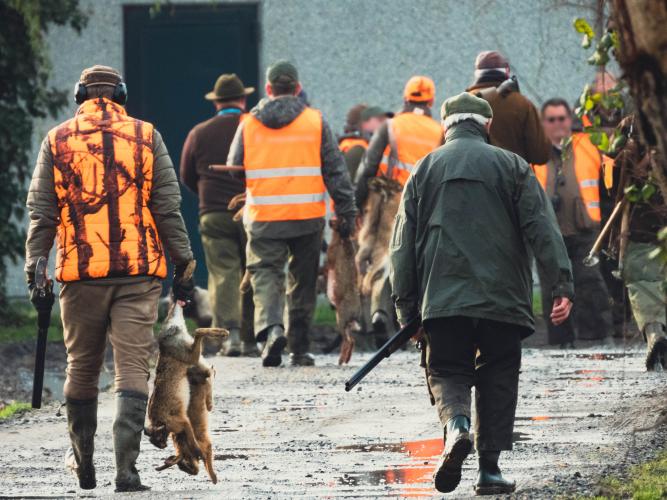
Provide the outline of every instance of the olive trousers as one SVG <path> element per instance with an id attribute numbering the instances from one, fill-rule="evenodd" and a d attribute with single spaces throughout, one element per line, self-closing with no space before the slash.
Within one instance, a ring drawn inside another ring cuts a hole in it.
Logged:
<path id="1" fill-rule="evenodd" d="M 478 451 L 511 450 L 514 421 L 518 395 L 518 385 L 521 360 L 521 339 L 530 334 L 528 328 L 496 321 L 460 316 L 455 316 L 428 320 L 423 323 L 427 341 L 426 366 L 428 385 L 444 429 L 451 418 L 460 415 L 471 417 L 471 387 L 475 387 L 476 422 L 474 427 L 475 445 Z"/>
<path id="2" fill-rule="evenodd" d="M 161 281 L 156 278 L 135 279 L 130 277 L 126 283 L 121 280 L 107 283 L 97 282 L 75 282 L 63 284 L 60 293 L 60 304 L 67 358 L 67 373 L 64 389 L 64 397 L 75 400 L 87 400 L 97 397 L 100 372 L 103 365 L 107 337 L 113 349 L 115 373 L 115 391 L 126 391 L 148 395 L 149 362 L 154 346 L 153 327 L 157 319 L 157 307 L 162 288 Z"/>

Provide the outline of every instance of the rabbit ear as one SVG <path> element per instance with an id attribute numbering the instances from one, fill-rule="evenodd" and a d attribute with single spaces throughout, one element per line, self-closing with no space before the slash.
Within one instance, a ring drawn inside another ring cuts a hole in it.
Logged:
<path id="1" fill-rule="evenodd" d="M 183 460 L 183 457 L 178 455 L 172 455 L 165 460 L 163 465 L 160 466 L 155 468 L 156 471 L 161 471 L 178 464 L 179 463 Z"/>

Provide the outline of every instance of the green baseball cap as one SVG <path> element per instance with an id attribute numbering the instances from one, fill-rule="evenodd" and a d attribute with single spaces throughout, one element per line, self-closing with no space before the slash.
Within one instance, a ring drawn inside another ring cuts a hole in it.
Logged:
<path id="1" fill-rule="evenodd" d="M 299 80 L 297 68 L 291 63 L 288 61 L 282 60 L 275 63 L 268 68 L 266 74 L 266 80 L 271 84 L 275 84 L 279 83 L 284 84 L 297 83 Z"/>
<path id="2" fill-rule="evenodd" d="M 492 109 L 487 101 L 472 94 L 467 92 L 464 92 L 460 94 L 449 98 L 445 100 L 441 108 L 441 117 L 443 120 L 448 117 L 455 114 L 473 114 L 480 115 L 486 118 L 492 118 L 493 114 Z"/>

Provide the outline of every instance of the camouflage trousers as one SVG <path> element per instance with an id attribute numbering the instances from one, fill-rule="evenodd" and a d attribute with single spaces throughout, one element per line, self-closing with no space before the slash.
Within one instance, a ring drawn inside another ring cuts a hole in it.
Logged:
<path id="1" fill-rule="evenodd" d="M 650 323 L 659 323 L 663 325 L 667 325 L 665 297 L 662 287 L 665 276 L 664 271 L 658 261 L 648 256 L 657 247 L 649 243 L 640 243 L 629 241 L 624 261 L 623 276 L 627 289 L 633 315 L 639 329 L 643 332 L 645 326 Z"/>

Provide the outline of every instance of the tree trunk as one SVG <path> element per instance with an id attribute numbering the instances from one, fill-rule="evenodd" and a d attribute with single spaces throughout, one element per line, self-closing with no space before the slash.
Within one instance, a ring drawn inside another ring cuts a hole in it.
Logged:
<path id="1" fill-rule="evenodd" d="M 612 17 L 619 36 L 620 46 L 617 57 L 635 104 L 640 129 L 645 142 L 659 153 L 660 161 L 655 164 L 653 172 L 664 199 L 667 200 L 667 30 L 667 0 L 612 0 Z"/>

